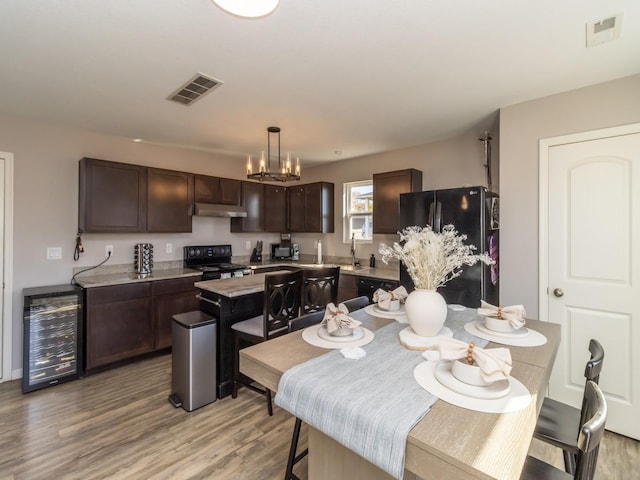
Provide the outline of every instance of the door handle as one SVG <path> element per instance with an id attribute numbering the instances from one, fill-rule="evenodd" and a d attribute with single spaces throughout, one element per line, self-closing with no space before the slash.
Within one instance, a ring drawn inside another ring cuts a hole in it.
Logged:
<path id="1" fill-rule="evenodd" d="M 555 288 L 553 291 L 553 294 L 557 297 L 562 297 L 564 294 L 563 290 L 559 288 Z"/>

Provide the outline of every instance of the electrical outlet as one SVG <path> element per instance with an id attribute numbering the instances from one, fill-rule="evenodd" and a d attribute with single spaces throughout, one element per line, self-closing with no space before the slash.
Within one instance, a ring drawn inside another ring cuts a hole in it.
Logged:
<path id="1" fill-rule="evenodd" d="M 106 245 L 105 250 L 105 255 L 109 256 L 113 256 L 114 250 L 114 249 L 113 245 Z"/>
<path id="2" fill-rule="evenodd" d="M 245 246 L 246 249 L 249 250 L 251 249 L 251 241 L 247 240 Z"/>
<path id="3" fill-rule="evenodd" d="M 166 252 L 167 254 L 171 254 L 173 251 L 173 245 L 171 243 L 167 243 L 166 246 Z"/>

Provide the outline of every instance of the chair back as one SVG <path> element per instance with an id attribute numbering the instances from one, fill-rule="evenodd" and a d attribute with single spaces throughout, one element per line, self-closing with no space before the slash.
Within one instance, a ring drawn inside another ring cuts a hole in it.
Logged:
<path id="1" fill-rule="evenodd" d="M 600 442 L 604 433 L 605 426 L 607 415 L 607 404 L 603 393 L 599 387 L 595 382 L 588 380 L 585 389 L 585 408 L 587 416 L 587 420 L 581 426 L 578 438 L 578 452 L 575 479 L 580 480 L 592 480 L 594 477 L 597 461 Z"/>
<path id="2" fill-rule="evenodd" d="M 292 332 L 306 328 L 313 325 L 319 324 L 323 320 L 325 312 L 323 309 L 319 311 L 303 315 L 294 319 L 290 320 L 288 324 L 288 331 Z"/>
<path id="3" fill-rule="evenodd" d="M 288 321 L 299 316 L 302 281 L 302 271 L 279 273 L 265 274 L 264 305 L 264 338 L 267 339 L 277 334 L 288 332 Z"/>
<path id="4" fill-rule="evenodd" d="M 601 344 L 596 339 L 590 339 L 589 350 L 591 354 L 591 358 L 587 363 L 585 369 L 585 374 L 586 382 L 592 381 L 597 384 L 599 383 L 599 377 L 603 366 L 604 354 L 604 350 Z M 581 410 L 580 425 L 584 424 L 588 418 L 588 414 L 585 407 L 586 401 L 586 395 L 583 395 L 583 400 Z M 586 383 L 585 385 L 585 394 L 586 392 Z"/>
<path id="5" fill-rule="evenodd" d="M 601 344 L 596 339 L 590 339 L 589 350 L 591 354 L 591 359 L 587 362 L 585 370 L 585 378 L 598 384 L 600 373 L 602 369 L 604 356 L 604 350 Z"/>
<path id="6" fill-rule="evenodd" d="M 340 267 L 323 267 L 321 268 L 312 268 L 303 270 L 303 282 L 301 302 L 303 314 L 309 313 L 325 309 L 327 304 L 331 302 L 335 304 L 337 301 L 337 297 Z"/>
<path id="7" fill-rule="evenodd" d="M 342 302 L 347 308 L 351 312 L 366 307 L 370 303 L 367 296 L 356 297 Z"/>

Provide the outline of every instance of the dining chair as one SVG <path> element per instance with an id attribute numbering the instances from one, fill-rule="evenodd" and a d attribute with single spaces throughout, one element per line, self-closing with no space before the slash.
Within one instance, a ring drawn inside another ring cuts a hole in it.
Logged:
<path id="1" fill-rule="evenodd" d="M 301 314 L 309 313 L 325 309 L 327 303 L 337 303 L 337 298 L 340 266 L 334 267 L 309 268 L 303 270 L 303 282 L 301 302 Z"/>
<path id="2" fill-rule="evenodd" d="M 520 480 L 568 480 L 572 479 L 581 480 L 593 480 L 598 457 L 599 445 L 604 432 L 607 415 L 607 406 L 605 397 L 598 385 L 589 379 L 585 386 L 585 400 L 584 405 L 585 421 L 579 426 L 577 438 L 577 458 L 575 475 L 563 471 L 532 456 L 527 456 Z"/>
<path id="3" fill-rule="evenodd" d="M 351 312 L 365 307 L 370 304 L 368 296 L 359 296 L 342 302 L 347 308 Z"/>
<path id="4" fill-rule="evenodd" d="M 579 450 L 577 441 L 578 437 L 577 432 L 586 419 L 585 405 L 586 401 L 586 384 L 590 381 L 598 384 L 604 357 L 604 350 L 601 344 L 595 339 L 591 339 L 589 345 L 591 356 L 585 366 L 585 390 L 581 410 L 548 397 L 544 398 L 534 432 L 534 438 L 562 449 L 566 472 L 571 474 L 575 473 L 577 455 Z"/>
<path id="5" fill-rule="evenodd" d="M 294 272 L 265 274 L 264 302 L 263 314 L 231 325 L 234 335 L 234 377 L 232 398 L 236 398 L 239 385 L 242 384 L 252 390 L 265 395 L 267 400 L 268 415 L 273 415 L 271 392 L 268 388 L 261 388 L 254 385 L 251 379 L 240 373 L 239 368 L 239 352 L 242 347 L 262 342 L 274 337 L 288 333 L 288 324 L 290 320 L 299 316 L 302 281 L 302 271 Z"/>

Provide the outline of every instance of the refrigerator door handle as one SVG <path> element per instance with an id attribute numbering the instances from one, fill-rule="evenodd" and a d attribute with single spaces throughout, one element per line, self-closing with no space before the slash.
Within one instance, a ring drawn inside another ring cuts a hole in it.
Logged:
<path id="1" fill-rule="evenodd" d="M 430 202 L 429 205 L 428 217 L 427 219 L 428 225 L 434 228 L 434 202 Z"/>
<path id="2" fill-rule="evenodd" d="M 442 203 L 437 201 L 436 205 L 435 220 L 434 219 L 433 230 L 436 232 L 441 232 L 442 226 Z"/>

